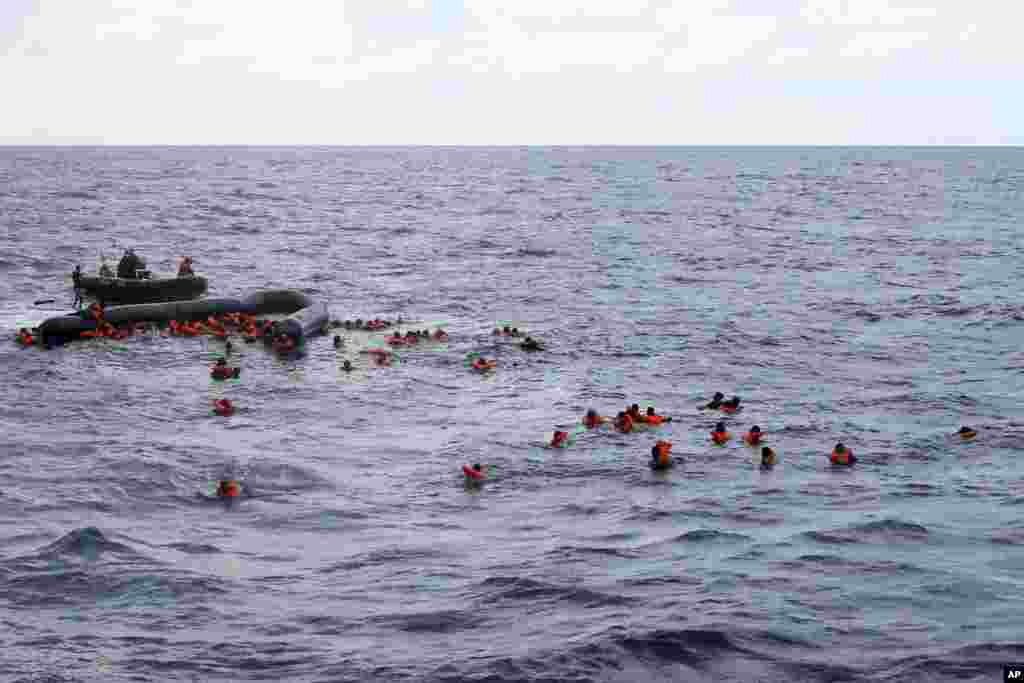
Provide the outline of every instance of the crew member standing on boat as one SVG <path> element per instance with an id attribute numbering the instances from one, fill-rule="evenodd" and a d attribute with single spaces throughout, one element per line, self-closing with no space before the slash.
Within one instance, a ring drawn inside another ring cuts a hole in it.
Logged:
<path id="1" fill-rule="evenodd" d="M 73 304 L 76 309 L 80 309 L 81 305 L 83 301 L 81 293 L 81 268 L 80 264 L 77 264 L 72 274 L 75 297 Z"/>
<path id="2" fill-rule="evenodd" d="M 137 279 L 139 271 L 145 270 L 145 262 L 131 249 L 127 249 L 124 254 L 118 265 L 117 272 L 118 278 L 127 279 Z"/>

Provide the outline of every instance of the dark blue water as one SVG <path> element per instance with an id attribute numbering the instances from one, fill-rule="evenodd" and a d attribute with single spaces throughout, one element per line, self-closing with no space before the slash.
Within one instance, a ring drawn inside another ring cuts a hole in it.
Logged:
<path id="1" fill-rule="evenodd" d="M 17 681 L 1000 681 L 1003 663 L 1024 660 L 1024 480 L 1022 240 L 1024 149 L 714 148 L 237 148 L 25 149 L 0 149 L 0 324 L 6 331 L 69 309 L 71 268 L 135 247 L 155 272 L 172 272 L 182 254 L 191 254 L 219 297 L 286 285 L 326 299 L 335 319 L 399 315 L 451 331 L 450 343 L 406 351 L 392 368 L 372 367 L 360 352 L 386 335 L 349 332 L 342 352 L 319 338 L 302 358 L 279 359 L 260 346 L 237 345 L 242 380 L 214 385 L 206 374 L 220 342 L 153 335 L 78 343 L 50 351 L 0 346 L 5 388 L 0 406 L 0 673 Z M 676 418 L 657 433 L 586 432 L 564 451 L 542 447 L 553 428 L 574 426 L 589 406 L 613 414 L 634 401 Z M 781 458 L 774 471 L 761 471 L 742 442 L 713 448 L 706 435 L 719 416 L 697 410 L 715 390 L 744 397 L 745 411 L 727 421 L 735 434 L 758 423 Z M 547 352 L 529 355 L 488 331 L 510 323 L 546 341 Z M 669 438 L 684 464 L 655 475 L 645 465 L 654 439 Z M 251 495 L 228 507 L 210 499 L 213 480 L 239 477 Z M 463 487 L 460 467 L 475 460 L 493 464 L 493 479 L 478 490 Z M 840 439 L 861 459 L 851 471 L 830 468 L 826 456 Z M 488 377 L 469 372 L 464 357 L 474 351 L 498 358 L 499 368 Z M 209 401 L 224 395 L 240 406 L 232 419 L 211 416 Z M 981 432 L 972 443 L 950 437 L 962 423 Z"/>

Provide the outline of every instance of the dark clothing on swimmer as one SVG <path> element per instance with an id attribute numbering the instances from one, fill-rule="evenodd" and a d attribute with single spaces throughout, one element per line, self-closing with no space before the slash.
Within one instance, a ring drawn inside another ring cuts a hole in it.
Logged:
<path id="1" fill-rule="evenodd" d="M 712 400 L 703 407 L 710 409 L 715 409 L 720 407 L 722 403 L 724 398 L 724 394 L 720 392 L 716 392 Z"/>

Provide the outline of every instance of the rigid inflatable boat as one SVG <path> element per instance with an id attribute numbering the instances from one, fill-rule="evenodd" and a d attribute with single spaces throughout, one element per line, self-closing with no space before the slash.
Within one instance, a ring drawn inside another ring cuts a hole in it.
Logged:
<path id="1" fill-rule="evenodd" d="M 285 334 L 292 338 L 297 346 L 301 346 L 305 338 L 321 334 L 327 326 L 329 315 L 326 303 L 312 299 L 299 290 L 259 290 L 242 299 L 230 298 L 215 298 L 107 307 L 103 312 L 103 320 L 115 325 L 132 322 L 158 322 L 204 320 L 210 316 L 228 313 L 245 313 L 253 315 L 290 314 L 287 318 L 276 322 L 271 330 L 274 335 Z M 83 312 L 46 319 L 36 330 L 42 341 L 59 343 L 77 338 L 84 332 L 96 330 L 98 322 Z"/>
<path id="2" fill-rule="evenodd" d="M 176 301 L 195 299 L 207 291 L 208 283 L 205 277 L 194 275 L 179 277 L 161 277 L 137 279 L 88 275 L 82 275 L 77 278 L 77 287 L 97 299 L 110 304 L 139 304 Z"/>

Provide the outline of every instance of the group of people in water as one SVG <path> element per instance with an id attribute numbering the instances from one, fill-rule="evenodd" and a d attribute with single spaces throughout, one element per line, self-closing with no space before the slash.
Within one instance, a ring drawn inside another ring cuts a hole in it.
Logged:
<path id="1" fill-rule="evenodd" d="M 672 422 L 672 417 L 659 415 L 652 405 L 643 413 L 638 404 L 631 404 L 613 418 L 603 417 L 593 408 L 587 410 L 581 421 L 583 430 L 593 430 L 607 424 L 620 433 L 632 433 L 642 426 L 656 427 Z M 765 435 L 759 425 L 752 425 L 742 437 L 742 441 L 751 448 L 760 448 L 760 468 L 768 470 L 777 464 L 778 458 L 774 450 L 765 444 Z M 654 470 L 667 470 L 682 459 L 673 459 L 671 454 L 672 442 L 664 439 L 658 439 L 651 448 L 650 467 Z M 741 398 L 735 395 L 727 401 L 720 391 L 708 402 L 701 406 L 701 410 L 715 410 L 734 415 L 740 411 Z M 837 442 L 828 457 L 831 464 L 838 467 L 851 467 L 859 461 L 851 449 L 841 442 Z M 717 446 L 725 446 L 733 437 L 723 419 L 716 422 L 709 435 L 710 442 Z M 573 434 L 565 430 L 555 430 L 547 446 L 554 448 L 565 448 L 573 443 Z M 464 466 L 467 483 L 476 484 L 484 479 L 482 465 L 474 464 L 471 468 Z M 964 440 L 969 440 L 977 437 L 977 430 L 963 425 L 955 435 Z"/>

